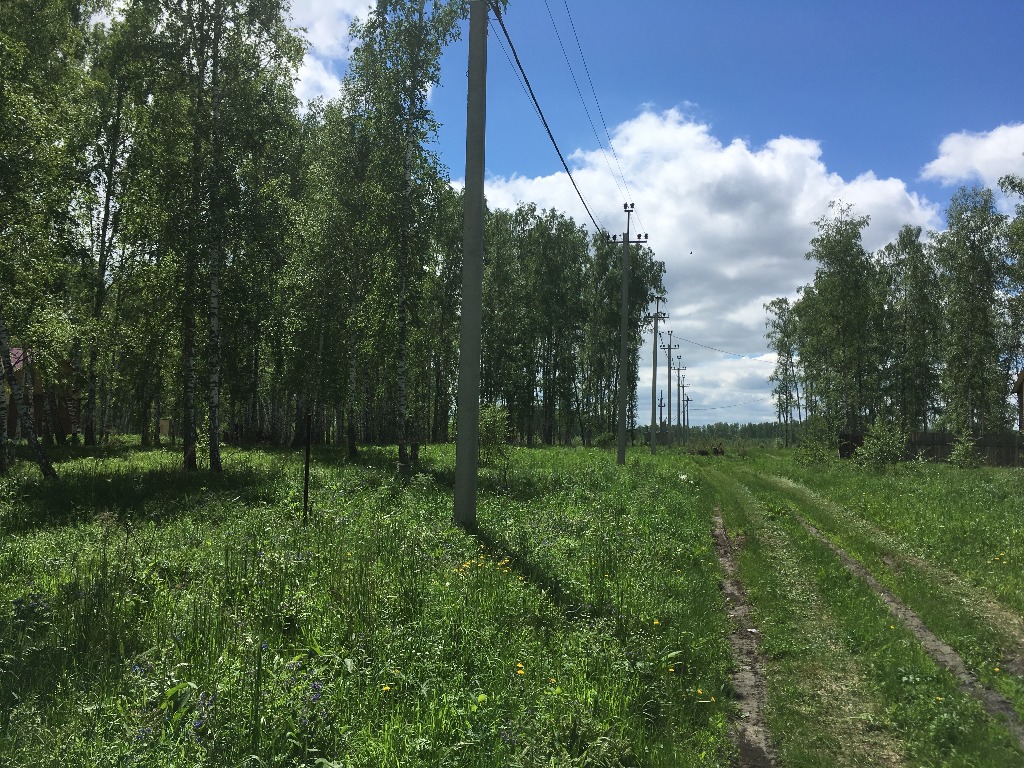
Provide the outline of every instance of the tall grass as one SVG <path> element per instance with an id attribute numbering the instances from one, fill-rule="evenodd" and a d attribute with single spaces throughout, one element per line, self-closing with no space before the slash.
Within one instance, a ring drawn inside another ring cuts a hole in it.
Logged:
<path id="1" fill-rule="evenodd" d="M 0 481 L 0 762 L 12 766 L 103 765 L 485 766 L 554 765 L 716 766 L 727 763 L 728 651 L 704 489 L 671 462 L 632 457 L 624 470 L 602 452 L 514 451 L 500 473 L 482 478 L 478 535 L 471 536 L 450 524 L 453 452 L 444 448 L 426 451 L 422 470 L 405 485 L 393 481 L 389 456 L 369 450 L 353 465 L 328 450 L 316 456 L 309 525 L 301 525 L 301 458 L 284 453 L 227 450 L 223 475 L 181 472 L 171 452 L 122 449 L 104 456 L 64 455 L 58 484 L 43 484 L 21 471 Z"/>

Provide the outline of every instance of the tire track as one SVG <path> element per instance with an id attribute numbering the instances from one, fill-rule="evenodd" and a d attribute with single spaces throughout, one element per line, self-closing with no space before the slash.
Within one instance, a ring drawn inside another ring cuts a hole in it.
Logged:
<path id="1" fill-rule="evenodd" d="M 919 616 L 876 579 L 862 564 L 833 542 L 799 514 L 791 509 L 791 514 L 810 535 L 833 552 L 850 572 L 863 580 L 880 598 L 894 615 L 900 621 L 911 631 L 929 654 L 939 665 L 953 674 L 961 691 L 976 698 L 990 715 L 1003 721 L 1020 749 L 1024 752 L 1024 726 L 1011 701 L 1003 695 L 984 686 L 965 664 L 961 656 L 950 646 L 930 631 Z"/>
<path id="2" fill-rule="evenodd" d="M 732 674 L 732 683 L 740 709 L 740 716 L 732 724 L 733 738 L 738 750 L 738 768 L 777 768 L 777 759 L 764 718 L 764 711 L 767 698 L 758 652 L 757 630 L 752 624 L 749 605 L 743 585 L 738 579 L 733 544 L 726 532 L 720 510 L 716 510 L 714 518 L 714 536 L 717 554 L 725 577 L 721 585 L 729 616 L 736 627 L 729 637 L 736 666 Z"/>

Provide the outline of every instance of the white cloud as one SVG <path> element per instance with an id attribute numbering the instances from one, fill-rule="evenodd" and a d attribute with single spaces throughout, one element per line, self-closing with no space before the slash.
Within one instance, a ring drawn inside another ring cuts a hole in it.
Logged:
<path id="1" fill-rule="evenodd" d="M 963 132 L 946 136 L 940 144 L 938 157 L 925 166 L 921 175 L 923 179 L 938 181 L 945 185 L 953 185 L 965 182 L 979 181 L 987 186 L 995 188 L 1000 177 L 1009 173 L 1024 174 L 1024 123 L 1000 126 L 988 132 L 975 133 Z"/>
<path id="2" fill-rule="evenodd" d="M 364 18 L 374 3 L 369 0 L 295 0 L 291 7 L 291 14 L 295 25 L 306 29 L 305 35 L 317 55 L 324 58 L 347 58 L 351 52 L 353 43 L 349 35 L 349 28 L 355 17 Z"/>
<path id="3" fill-rule="evenodd" d="M 297 73 L 296 86 L 296 94 L 302 102 L 306 103 L 320 96 L 329 99 L 339 95 L 341 88 L 341 78 L 321 59 L 313 54 L 307 53 Z"/>
<path id="4" fill-rule="evenodd" d="M 305 36 L 311 47 L 298 72 L 296 91 L 300 99 L 305 102 L 320 96 L 331 98 L 339 94 L 341 81 L 337 68 L 331 63 L 342 64 L 350 56 L 355 44 L 349 33 L 351 22 L 357 18 L 364 18 L 374 3 L 369 0 L 296 0 L 290 8 L 294 25 L 306 28 Z"/>
<path id="5" fill-rule="evenodd" d="M 632 232 L 646 231 L 657 257 L 666 263 L 669 322 L 679 340 L 691 395 L 705 407 L 732 405 L 764 397 L 771 391 L 766 379 L 772 368 L 764 339 L 764 303 L 778 296 L 795 297 L 797 287 L 812 280 L 814 265 L 803 257 L 815 232 L 813 222 L 827 214 L 829 201 L 838 200 L 854 204 L 855 213 L 872 217 L 864 235 L 866 248 L 873 251 L 892 240 L 905 223 L 934 229 L 940 226 L 939 207 L 914 193 L 899 179 L 880 179 L 868 170 L 850 181 L 829 170 L 822 161 L 821 145 L 813 139 L 780 136 L 757 148 L 737 138 L 726 145 L 713 135 L 709 126 L 674 109 L 662 112 L 646 111 L 616 128 L 612 140 L 636 206 Z M 541 177 L 489 178 L 486 186 L 489 205 L 510 208 L 520 201 L 533 201 L 541 207 L 555 207 L 582 222 L 590 221 L 564 172 Z M 572 155 L 573 173 L 599 222 L 615 233 L 625 229 L 621 198 L 601 153 L 579 149 Z M 760 421 L 775 418 L 771 401 L 736 408 L 701 412 L 703 421 Z M 650 341 L 640 357 L 647 372 L 642 376 L 640 410 L 642 421 L 650 417 Z M 690 340 L 743 356 L 723 355 L 683 340 Z M 659 380 L 665 379 L 664 354 L 659 363 Z"/>

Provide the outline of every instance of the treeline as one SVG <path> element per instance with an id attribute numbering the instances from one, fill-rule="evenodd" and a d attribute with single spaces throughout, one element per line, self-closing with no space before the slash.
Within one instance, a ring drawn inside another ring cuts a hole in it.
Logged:
<path id="1" fill-rule="evenodd" d="M 1000 212 L 991 188 L 961 188 L 948 203 L 945 231 L 923 234 L 920 228 L 905 225 L 894 242 L 871 254 L 862 245 L 862 232 L 870 221 L 847 205 L 833 204 L 831 214 L 816 222 L 818 233 L 805 256 L 817 264 L 813 282 L 800 288 L 797 301 L 779 298 L 766 305 L 768 342 L 778 357 L 772 377 L 777 414 L 789 437 L 798 424 L 813 438 L 834 443 L 840 434 L 862 434 L 879 427 L 905 434 L 941 429 L 967 440 L 1013 428 L 1016 412 L 1008 397 L 1024 362 L 1024 205 L 1018 204 L 1013 218 Z M 1010 175 L 1001 178 L 1000 187 L 1007 196 L 1024 196 L 1024 179 Z"/>
<path id="2" fill-rule="evenodd" d="M 352 30 L 355 46 L 339 98 L 302 109 L 293 85 L 306 45 L 289 23 L 287 0 L 130 0 L 104 25 L 90 21 L 107 3 L 64 0 L 11 0 L 0 5 L 0 335 L 8 382 L 3 398 L 22 395 L 27 417 L 17 421 L 24 438 L 38 425 L 42 440 L 64 440 L 57 413 L 63 397 L 82 440 L 90 446 L 119 431 L 141 434 L 144 445 L 160 441 L 160 419 L 172 418 L 186 468 L 219 467 L 221 440 L 287 444 L 306 439 L 307 413 L 313 440 L 337 444 L 396 443 L 403 463 L 421 442 L 447 440 L 454 416 L 462 253 L 462 202 L 431 148 L 437 127 L 427 106 L 427 92 L 438 83 L 440 51 L 456 37 L 466 2 L 400 0 L 379 4 Z M 523 205 L 513 211 L 490 211 L 486 227 L 483 401 L 506 407 L 515 437 L 526 442 L 588 441 L 613 427 L 617 387 L 627 385 L 635 401 L 639 344 L 648 299 L 662 291 L 663 266 L 647 248 L 634 255 L 631 316 L 634 353 L 630 371 L 618 371 L 619 249 L 560 213 Z M 7 419 L 0 419 L 0 457 L 10 456 Z M 11 348 L 24 350 L 20 380 L 12 369 Z"/>
<path id="3" fill-rule="evenodd" d="M 689 436 L 697 439 L 716 440 L 758 440 L 771 441 L 784 439 L 786 433 L 785 425 L 779 422 L 747 423 L 743 424 L 737 423 L 718 422 L 712 424 L 692 426 L 688 427 Z"/>

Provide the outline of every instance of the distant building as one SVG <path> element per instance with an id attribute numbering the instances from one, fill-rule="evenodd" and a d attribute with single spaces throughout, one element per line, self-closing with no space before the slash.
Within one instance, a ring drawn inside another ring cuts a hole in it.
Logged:
<path id="1" fill-rule="evenodd" d="M 67 436 L 79 433 L 79 424 L 80 398 L 76 387 L 74 368 L 65 359 L 49 365 L 46 370 L 34 360 L 31 352 L 18 348 L 11 348 L 11 361 L 15 378 L 25 398 L 31 397 L 31 409 L 36 435 L 42 437 L 51 432 L 57 440 L 62 442 Z M 6 417 L 8 438 L 13 439 L 21 435 L 21 426 L 15 402 L 5 381 L 4 386 L 7 390 L 8 400 Z M 31 382 L 26 383 L 27 370 L 31 372 Z"/>

